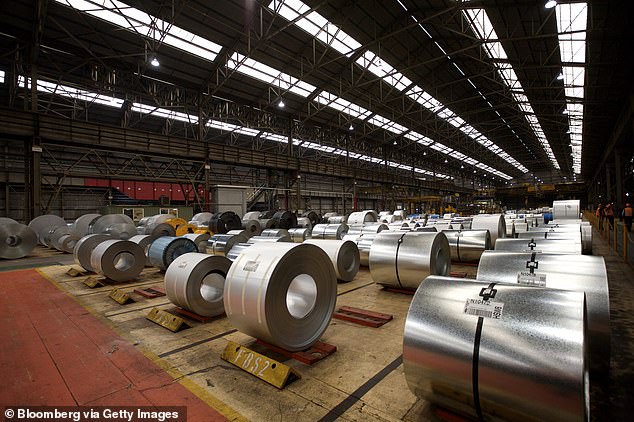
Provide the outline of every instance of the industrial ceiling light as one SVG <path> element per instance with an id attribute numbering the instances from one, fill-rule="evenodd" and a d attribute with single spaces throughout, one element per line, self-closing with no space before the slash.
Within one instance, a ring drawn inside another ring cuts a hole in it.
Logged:
<path id="1" fill-rule="evenodd" d="M 459 168 L 464 169 L 464 165 L 460 165 L 462 166 Z"/>
<path id="2" fill-rule="evenodd" d="M 350 130 L 348 131 L 353 131 L 354 129 L 354 127 L 351 123 L 348 129 Z"/>
<path id="3" fill-rule="evenodd" d="M 566 109 L 568 108 L 564 109 L 562 113 L 564 114 L 568 114 L 568 109 Z"/>
<path id="4" fill-rule="evenodd" d="M 159 67 L 160 65 L 160 63 L 157 57 L 152 57 L 150 64 L 154 67 Z"/>
<path id="5" fill-rule="evenodd" d="M 285 103 L 284 103 L 283 99 L 280 99 L 279 104 L 278 102 L 278 106 L 279 108 L 283 108 L 285 107 Z"/>
<path id="6" fill-rule="evenodd" d="M 571 133 L 570 129 L 567 129 L 566 134 L 570 134 Z"/>
<path id="7" fill-rule="evenodd" d="M 553 8 L 557 5 L 557 1 L 555 0 L 548 0 L 545 4 L 544 8 L 549 9 Z"/>
<path id="8" fill-rule="evenodd" d="M 393 145 L 397 145 L 397 141 L 395 140 L 394 139 Z"/>
<path id="9" fill-rule="evenodd" d="M 556 79 L 559 80 L 563 80 L 564 78 L 564 76 L 562 72 L 560 72 L 557 77 Z"/>
<path id="10" fill-rule="evenodd" d="M 444 163 L 448 163 L 448 160 L 446 159 L 445 158 Z"/>

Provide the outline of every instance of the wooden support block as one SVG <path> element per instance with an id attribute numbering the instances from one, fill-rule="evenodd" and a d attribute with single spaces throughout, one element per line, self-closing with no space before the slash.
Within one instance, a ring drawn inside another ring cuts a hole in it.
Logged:
<path id="1" fill-rule="evenodd" d="M 104 287 L 106 286 L 104 278 L 99 278 L 92 276 L 84 280 L 83 283 L 84 284 L 90 288 L 100 287 Z"/>
<path id="2" fill-rule="evenodd" d="M 336 346 L 318 341 L 312 346 L 304 351 L 294 352 L 289 351 L 268 343 L 257 338 L 256 343 L 261 345 L 271 350 L 289 358 L 293 359 L 308 365 L 312 365 L 317 362 L 332 354 L 337 350 Z"/>
<path id="3" fill-rule="evenodd" d="M 344 320 L 358 324 L 377 328 L 392 320 L 393 316 L 389 314 L 380 313 L 352 307 L 342 306 L 333 313 L 333 318 Z"/>
<path id="4" fill-rule="evenodd" d="M 181 329 L 191 328 L 191 326 L 182 318 L 154 307 L 146 317 L 149 320 L 168 329 L 173 332 L 177 332 Z"/>
<path id="5" fill-rule="evenodd" d="M 466 278 L 467 274 L 466 272 L 452 272 L 454 271 L 450 272 L 450 277 L 461 278 Z"/>
<path id="6" fill-rule="evenodd" d="M 166 295 L 164 288 L 157 286 L 153 286 L 155 287 L 151 287 L 143 289 L 139 288 L 140 289 L 134 289 L 134 293 L 138 294 L 146 298 L 152 299 L 151 298 L 161 297 Z"/>
<path id="7" fill-rule="evenodd" d="M 87 274 L 85 270 L 72 266 L 74 267 L 70 267 L 66 273 L 66 275 L 73 277 L 77 277 L 86 275 Z"/>
<path id="8" fill-rule="evenodd" d="M 174 311 L 182 315 L 202 323 L 205 323 L 218 318 L 221 317 L 225 316 L 225 314 L 220 315 L 215 317 L 208 317 L 202 316 L 191 311 L 181 308 L 175 308 Z"/>
<path id="9" fill-rule="evenodd" d="M 115 301 L 122 305 L 123 305 L 130 302 L 132 303 L 136 302 L 129 296 L 129 294 L 124 292 L 123 290 L 115 288 L 110 292 L 108 296 Z"/>
<path id="10" fill-rule="evenodd" d="M 271 358 L 258 353 L 232 341 L 229 341 L 221 356 L 222 359 L 251 374 L 280 389 L 284 388 L 288 384 L 296 379 L 300 379 L 301 375 L 292 368 Z"/>
<path id="11" fill-rule="evenodd" d="M 410 295 L 414 295 L 416 291 L 415 290 L 403 289 L 396 288 L 392 287 L 384 286 L 383 287 L 384 290 L 396 293 L 398 293 Z"/>

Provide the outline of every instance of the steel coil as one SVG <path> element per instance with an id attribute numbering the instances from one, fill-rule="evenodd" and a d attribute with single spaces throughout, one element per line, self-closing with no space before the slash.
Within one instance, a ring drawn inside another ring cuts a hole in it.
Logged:
<path id="1" fill-rule="evenodd" d="M 360 265 L 367 267 L 369 266 L 369 253 L 373 242 L 377 235 L 376 233 L 364 233 L 366 234 L 354 235 L 348 235 L 344 236 L 342 240 L 347 240 L 352 241 L 356 244 L 359 251 L 360 257 Z"/>
<path id="2" fill-rule="evenodd" d="M 193 216 L 189 223 L 196 226 L 201 226 L 208 227 L 213 214 L 209 212 L 200 212 L 202 213 L 198 213 Z"/>
<path id="3" fill-rule="evenodd" d="M 307 218 L 311 221 L 311 226 L 313 227 L 318 224 L 322 223 L 322 218 L 317 212 L 310 210 L 312 211 L 307 211 L 302 214 L 302 216 Z"/>
<path id="4" fill-rule="evenodd" d="M 248 238 L 253 236 L 254 235 L 246 230 L 232 230 L 226 233 L 229 235 L 239 235 L 243 236 L 248 239 Z"/>
<path id="5" fill-rule="evenodd" d="M 233 246 L 230 251 L 226 254 L 226 257 L 232 261 L 235 261 L 240 254 L 241 253 L 247 248 L 253 245 L 249 243 L 239 243 L 234 245 Z"/>
<path id="6" fill-rule="evenodd" d="M 266 220 L 272 219 L 276 212 L 275 210 L 269 210 L 261 212 L 259 219 L 268 219 Z"/>
<path id="7" fill-rule="evenodd" d="M 315 245 L 287 243 L 272 248 L 267 245 L 257 244 L 245 249 L 234 262 L 228 273 L 224 294 L 225 310 L 230 323 L 239 330 L 247 334 L 290 351 L 304 350 L 316 342 L 322 335 L 329 325 L 336 302 L 337 285 L 335 272 L 326 253 Z"/>
<path id="8" fill-rule="evenodd" d="M 258 221 L 262 230 L 270 228 L 273 228 L 274 224 L 274 220 L 270 219 L 259 219 Z"/>
<path id="9" fill-rule="evenodd" d="M 141 272 L 145 266 L 146 258 L 140 246 L 133 242 L 126 240 L 107 240 L 98 244 L 91 253 L 91 266 L 96 273 L 100 274 L 113 281 L 120 282 L 132 280 L 136 278 Z"/>
<path id="10" fill-rule="evenodd" d="M 337 279 L 344 282 L 352 281 L 355 277 L 359 270 L 360 264 L 360 255 L 356 243 L 346 240 L 334 240 L 312 239 L 308 239 L 304 243 L 316 245 L 326 253 L 329 257 L 335 270 Z"/>
<path id="11" fill-rule="evenodd" d="M 189 225 L 187 221 L 181 218 L 171 218 L 164 222 L 173 227 L 175 231 L 175 235 L 179 237 L 188 234 L 193 234 L 194 230 L 197 226 Z"/>
<path id="12" fill-rule="evenodd" d="M 148 256 L 148 252 L 151 245 L 153 241 L 158 238 L 150 235 L 135 235 L 128 240 L 138 244 L 142 249 L 146 258 L 145 266 L 152 266 L 149 260 Z"/>
<path id="13" fill-rule="evenodd" d="M 510 238 L 514 238 L 516 237 L 515 234 L 516 234 L 515 225 L 514 221 L 505 221 L 506 237 Z"/>
<path id="14" fill-rule="evenodd" d="M 495 251 L 516 252 L 532 252 L 547 253 L 570 254 L 582 254 L 582 247 L 580 239 L 545 239 L 541 237 L 539 238 L 499 239 L 496 245 Z"/>
<path id="15" fill-rule="evenodd" d="M 93 222 L 90 226 L 90 233 L 95 234 L 110 234 L 113 238 L 125 240 L 137 234 L 136 227 L 133 221 L 127 215 L 121 214 L 108 214 L 100 217 L 93 221 Z"/>
<path id="16" fill-rule="evenodd" d="M 262 218 L 261 216 L 261 212 L 257 211 L 252 211 L 244 214 L 243 218 L 242 216 L 242 221 L 255 220 Z"/>
<path id="17" fill-rule="evenodd" d="M 312 235 L 312 230 L 309 228 L 293 228 L 288 230 L 291 241 L 295 243 L 301 243 L 308 239 L 310 239 Z"/>
<path id="18" fill-rule="evenodd" d="M 207 247 L 206 252 L 209 254 L 221 256 L 226 256 L 230 252 L 234 245 L 238 243 L 242 243 L 246 242 L 248 238 L 244 235 L 240 234 L 235 235 L 233 234 L 215 234 L 214 236 L 210 237 L 207 243 Z"/>
<path id="19" fill-rule="evenodd" d="M 515 221 L 514 223 L 515 233 L 526 232 L 529 230 L 529 226 L 528 223 Z"/>
<path id="20" fill-rule="evenodd" d="M 335 216 L 328 217 L 327 222 L 329 225 L 340 224 L 345 224 L 347 223 L 347 219 L 346 216 L 337 215 Z"/>
<path id="21" fill-rule="evenodd" d="M 535 285 L 548 288 L 584 292 L 586 296 L 587 310 L 587 325 L 591 375 L 601 377 L 608 373 L 610 358 L 610 329 L 609 324 L 610 316 L 608 282 L 607 273 L 603 257 L 593 256 L 532 253 L 495 252 L 491 251 L 483 254 L 478 268 L 477 279 L 484 281 L 495 281 L 501 283 L 522 284 Z M 533 271 L 528 270 L 533 266 Z"/>
<path id="22" fill-rule="evenodd" d="M 471 227 L 472 230 L 489 230 L 492 246 L 494 248 L 497 239 L 506 237 L 506 224 L 503 214 L 480 214 L 473 217 Z"/>
<path id="23" fill-rule="evenodd" d="M 215 234 L 225 234 L 231 230 L 240 229 L 242 225 L 240 217 L 233 211 L 225 211 L 214 214 L 210 221 L 209 230 Z"/>
<path id="24" fill-rule="evenodd" d="M 199 234 L 189 233 L 182 236 L 180 236 L 191 240 L 197 245 L 197 248 L 198 252 L 202 253 L 206 253 L 207 243 L 211 235 L 207 234 Z"/>
<path id="25" fill-rule="evenodd" d="M 365 210 L 363 211 L 359 211 L 350 213 L 346 222 L 349 225 L 370 223 L 378 221 L 378 214 L 373 210 Z"/>
<path id="26" fill-rule="evenodd" d="M 50 248 L 60 250 L 58 246 L 58 241 L 62 236 L 70 234 L 71 230 L 67 225 L 62 226 L 52 227 L 48 232 L 44 234 L 43 239 L 43 243 Z"/>
<path id="27" fill-rule="evenodd" d="M 58 216 L 50 214 L 39 216 L 33 219 L 28 225 L 35 233 L 37 237 L 39 243 L 45 246 L 49 246 L 44 242 L 44 237 L 49 234 L 49 231 L 57 227 L 66 226 L 65 220 Z"/>
<path id="28" fill-rule="evenodd" d="M 152 236 L 156 238 L 166 236 L 176 237 L 176 230 L 173 226 L 169 224 L 164 222 L 164 223 L 153 224 L 147 227 L 144 233 Z"/>
<path id="29" fill-rule="evenodd" d="M 7 259 L 15 259 L 22 258 L 30 254 L 37 245 L 37 234 L 33 229 L 25 225 L 15 222 L 14 220 L 6 219 L 13 222 L 3 222 L 0 226 L 0 258 Z"/>
<path id="30" fill-rule="evenodd" d="M 347 224 L 319 224 L 313 227 L 312 238 L 317 239 L 321 239 L 340 240 L 347 234 L 348 228 Z"/>
<path id="31" fill-rule="evenodd" d="M 66 234 L 62 236 L 58 239 L 56 243 L 57 247 L 56 249 L 66 253 L 73 253 L 74 248 L 76 244 L 80 238 L 75 235 L 76 234 Z"/>
<path id="32" fill-rule="evenodd" d="M 290 240 L 290 237 L 289 232 L 287 229 L 277 228 L 270 228 L 272 229 L 267 229 L 263 230 L 260 236 L 265 237 L 289 237 Z"/>
<path id="33" fill-rule="evenodd" d="M 258 235 L 262 232 L 262 230 L 259 220 L 242 220 L 242 227 L 245 231 L 249 233 L 248 237 Z"/>
<path id="34" fill-rule="evenodd" d="M 90 225 L 97 219 L 103 215 L 96 213 L 91 214 L 85 214 L 77 218 L 73 223 L 71 227 L 71 233 L 80 238 L 90 233 Z"/>
<path id="35" fill-rule="evenodd" d="M 197 245 L 192 240 L 182 237 L 166 237 L 159 237 L 153 242 L 148 250 L 148 258 L 151 265 L 165 271 L 177 257 L 186 253 L 197 251 Z"/>
<path id="36" fill-rule="evenodd" d="M 290 243 L 291 241 L 290 236 L 279 237 L 267 236 L 254 236 L 250 238 L 249 238 L 246 243 L 252 244 L 261 243 L 267 243 L 286 242 Z"/>
<path id="37" fill-rule="evenodd" d="M 165 274 L 165 290 L 169 300 L 176 305 L 205 317 L 215 317 L 224 313 L 223 295 L 226 276 L 231 266 L 231 261 L 223 256 L 214 256 L 198 253 L 187 253 L 176 258 Z"/>
<path id="38" fill-rule="evenodd" d="M 414 232 L 389 232 L 385 231 L 377 234 L 373 241 L 369 254 L 369 266 L 372 279 L 377 283 L 388 286 L 407 289 L 416 289 L 425 277 L 429 275 L 448 275 L 451 267 L 451 255 L 449 243 L 446 236 L 441 232 L 436 233 Z"/>
<path id="39" fill-rule="evenodd" d="M 307 228 L 312 229 L 313 225 L 311 221 L 308 217 L 298 217 L 297 220 L 297 227 L 300 228 Z"/>
<path id="40" fill-rule="evenodd" d="M 91 258 L 92 252 L 98 244 L 107 240 L 113 240 L 112 236 L 103 234 L 92 234 L 85 236 L 78 240 L 73 250 L 74 262 L 84 268 L 85 270 L 94 272 L 91 262 Z"/>
<path id="41" fill-rule="evenodd" d="M 446 230 L 442 232 L 447 236 L 449 242 L 451 253 L 451 258 L 452 262 L 477 263 L 484 251 L 491 249 L 491 240 L 488 230 L 467 230 L 463 231 L 457 230 Z"/>
<path id="42" fill-rule="evenodd" d="M 558 200 L 553 202 L 553 207 L 552 214 L 553 220 L 579 219 L 581 213 L 580 200 Z"/>
<path id="43" fill-rule="evenodd" d="M 293 212 L 285 210 L 277 211 L 272 218 L 274 221 L 274 228 L 284 229 L 288 229 L 297 226 L 297 216 Z"/>
<path id="44" fill-rule="evenodd" d="M 420 286 L 412 300 L 405 324 L 403 343 L 403 358 L 405 377 L 410 390 L 418 397 L 465 415 L 488 421 L 577 421 L 588 420 L 589 389 L 585 356 L 584 321 L 584 294 L 576 292 L 430 276 Z"/>

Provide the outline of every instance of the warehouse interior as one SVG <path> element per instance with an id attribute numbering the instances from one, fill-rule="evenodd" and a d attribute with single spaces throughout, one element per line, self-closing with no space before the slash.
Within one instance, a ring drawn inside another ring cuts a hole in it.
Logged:
<path id="1" fill-rule="evenodd" d="M 224 0 L 10 0 L 0 3 L 0 301 L 2 305 L 0 369 L 13 382 L 0 386 L 0 401 L 7 420 L 31 407 L 31 420 L 43 420 L 51 409 L 186 409 L 170 420 L 438 420 L 626 420 L 634 409 L 634 331 L 632 322 L 634 245 L 630 232 L 634 191 L 634 5 L 630 1 L 524 0 Z"/>

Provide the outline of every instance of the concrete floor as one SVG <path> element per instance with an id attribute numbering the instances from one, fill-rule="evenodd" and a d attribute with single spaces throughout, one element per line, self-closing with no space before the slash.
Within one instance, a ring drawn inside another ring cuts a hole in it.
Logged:
<path id="1" fill-rule="evenodd" d="M 228 341 L 233 341 L 267 354 L 252 338 L 234 330 L 223 316 L 205 324 L 191 321 L 193 327 L 174 334 L 144 318 L 153 306 L 168 310 L 175 308 L 166 298 L 145 299 L 132 293 L 137 303 L 121 305 L 106 297 L 112 286 L 90 289 L 82 283 L 83 279 L 64 275 L 72 262 L 67 255 L 47 255 L 48 251 L 39 250 L 38 257 L 0 263 L 0 271 L 35 266 L 59 288 L 73 298 L 103 324 L 112 328 L 124 339 L 164 369 L 178 382 L 197 395 L 204 393 L 206 400 L 229 419 L 267 420 L 327 420 L 394 421 L 436 420 L 433 408 L 426 401 L 417 399 L 407 388 L 401 363 L 403 327 L 411 296 L 386 291 L 372 282 L 369 272 L 364 268 L 351 283 L 339 284 L 337 305 L 358 307 L 394 315 L 394 319 L 382 327 L 372 328 L 333 319 L 322 340 L 338 347 L 337 352 L 312 366 L 271 355 L 296 369 L 303 378 L 279 390 L 221 360 L 220 356 Z M 619 258 L 611 256 L 605 243 L 595 234 L 594 253 L 605 256 L 610 283 L 612 328 L 612 358 L 608 392 L 593 387 L 591 394 L 592 421 L 628 420 L 633 413 L 634 357 L 634 271 Z M 137 281 L 116 286 L 130 292 L 137 286 L 156 286 L 162 284 L 162 276 L 156 269 L 146 269 Z M 451 270 L 466 272 L 468 277 L 474 277 L 477 268 L 454 265 Z M 5 332 L 7 327 L 0 327 L 0 333 Z"/>

